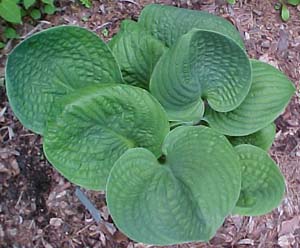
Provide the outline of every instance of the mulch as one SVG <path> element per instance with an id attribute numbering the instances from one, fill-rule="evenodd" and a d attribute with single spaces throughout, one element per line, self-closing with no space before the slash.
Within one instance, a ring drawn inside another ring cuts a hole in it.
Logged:
<path id="1" fill-rule="evenodd" d="M 100 225 L 96 223 L 75 195 L 75 186 L 64 179 L 45 159 L 42 149 L 42 138 L 25 129 L 14 116 L 9 106 L 3 85 L 4 79 L 4 66 L 6 54 L 16 45 L 17 41 L 10 41 L 0 55 L 0 243 L 0 247 L 43 247 L 48 248 L 113 247 L 140 248 L 149 246 L 132 242 L 115 227 L 106 207 L 104 192 L 84 191 L 102 214 L 103 220 Z M 300 27 L 299 10 L 291 7 L 291 19 L 285 23 L 280 20 L 279 13 L 274 7 L 277 1 L 246 0 L 240 1 L 232 7 L 221 0 L 153 1 L 147 0 L 93 1 L 93 8 L 87 9 L 71 1 L 61 0 L 57 2 L 60 11 L 52 16 L 46 16 L 40 21 L 35 23 L 27 22 L 17 30 L 23 38 L 42 29 L 62 24 L 71 24 L 83 26 L 95 31 L 106 41 L 117 32 L 121 19 L 136 19 L 143 6 L 151 2 L 156 2 L 207 11 L 222 16 L 232 22 L 239 30 L 245 41 L 248 53 L 252 57 L 269 63 L 286 73 L 299 90 L 300 70 Z M 208 243 L 198 243 L 181 245 L 173 247 L 192 247 L 196 248 L 211 247 L 300 247 L 300 101 L 298 93 L 292 100 L 286 110 L 276 121 L 277 129 L 276 139 L 269 153 L 279 165 L 286 178 L 286 195 L 281 205 L 271 213 L 258 217 L 229 216 L 214 238 Z M 0 22 L 0 34 L 3 29 Z"/>

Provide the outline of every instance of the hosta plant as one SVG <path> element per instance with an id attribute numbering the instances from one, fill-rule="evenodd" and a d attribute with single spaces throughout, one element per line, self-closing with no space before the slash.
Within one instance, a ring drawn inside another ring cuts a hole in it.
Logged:
<path id="1" fill-rule="evenodd" d="M 142 11 L 138 22 L 126 20 L 122 23 L 120 31 L 107 45 L 93 33 L 85 29 L 72 26 L 60 26 L 35 34 L 18 45 L 9 56 L 6 68 L 6 83 L 7 93 L 12 109 L 24 126 L 43 136 L 44 142 L 43 148 L 47 158 L 59 172 L 72 182 L 88 189 L 106 190 L 108 207 L 116 226 L 133 240 L 150 244 L 164 245 L 194 241 L 205 241 L 211 239 L 228 214 L 259 215 L 269 212 L 279 204 L 284 194 L 284 179 L 277 166 L 267 153 L 275 136 L 274 121 L 287 105 L 294 91 L 294 87 L 287 77 L 274 67 L 259 61 L 248 58 L 242 40 L 234 26 L 223 19 L 203 12 L 158 5 L 149 5 Z"/>

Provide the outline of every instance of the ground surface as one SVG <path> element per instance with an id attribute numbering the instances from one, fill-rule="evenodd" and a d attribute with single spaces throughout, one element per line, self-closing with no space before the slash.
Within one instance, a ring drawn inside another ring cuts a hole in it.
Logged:
<path id="1" fill-rule="evenodd" d="M 12 113 L 7 101 L 3 84 L 5 56 L 16 43 L 10 41 L 0 57 L 0 218 L 0 247 L 44 247 L 49 248 L 78 247 L 146 247 L 142 244 L 137 244 L 129 240 L 114 227 L 105 205 L 105 195 L 101 192 L 85 192 L 100 210 L 105 220 L 98 226 L 74 194 L 75 187 L 60 176 L 45 159 L 43 155 L 40 137 L 24 129 Z M 260 217 L 245 217 L 233 216 L 228 218 L 213 240 L 206 244 L 191 244 L 178 247 L 300 247 L 300 108 L 299 95 L 294 97 L 284 114 L 276 120 L 277 128 L 276 140 L 271 150 L 272 157 L 278 162 L 286 178 L 286 195 L 281 206 L 268 215 Z M 235 24 L 244 38 L 249 55 L 254 58 L 270 63 L 286 73 L 299 89 L 300 70 L 300 23 L 299 12 L 296 8 L 291 12 L 292 19 L 285 24 L 280 20 L 278 12 L 273 9 L 276 1 L 266 0 L 241 1 L 233 7 L 226 5 L 222 0 L 216 1 L 166 1 L 155 1 L 157 2 L 204 10 L 223 16 Z M 61 0 L 57 2 L 61 9 L 56 15 L 47 17 L 34 25 L 26 24 L 19 31 L 24 38 L 35 32 L 48 27 L 60 24 L 75 24 L 87 27 L 95 31 L 104 39 L 108 39 L 117 31 L 120 20 L 127 18 L 136 19 L 143 5 L 154 1 L 141 0 L 133 2 L 128 0 L 100 1 L 95 1 L 92 9 L 86 9 L 70 1 Z"/>

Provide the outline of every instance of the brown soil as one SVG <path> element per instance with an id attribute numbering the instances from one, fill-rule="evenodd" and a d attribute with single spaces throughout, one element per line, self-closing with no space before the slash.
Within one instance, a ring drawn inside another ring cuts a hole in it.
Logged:
<path id="1" fill-rule="evenodd" d="M 92 218 L 74 194 L 75 187 L 58 174 L 44 158 L 41 145 L 42 141 L 40 137 L 23 128 L 13 114 L 8 104 L 3 85 L 4 71 L 4 66 L 6 55 L 17 42 L 10 42 L 0 55 L 0 195 L 0 247 L 44 247 L 48 248 L 79 247 L 146 247 L 145 245 L 135 243 L 129 240 L 115 228 L 109 215 L 105 203 L 105 196 L 103 192 L 85 191 L 92 201 L 101 212 L 104 220 L 99 226 Z M 19 32 L 23 38 L 44 28 L 61 24 L 74 24 L 87 27 L 95 31 L 107 41 L 118 29 L 119 24 L 122 19 L 136 19 L 143 6 L 151 2 L 155 2 L 208 11 L 226 18 L 236 25 L 244 38 L 249 55 L 254 58 L 270 63 L 286 73 L 299 89 L 300 71 L 300 26 L 299 11 L 295 8 L 291 9 L 291 18 L 286 24 L 279 19 L 279 12 L 274 9 L 276 0 L 263 1 L 259 0 L 249 1 L 245 0 L 241 1 L 234 6 L 229 6 L 221 0 L 215 1 L 210 0 L 196 1 L 192 0 L 182 1 L 152 1 L 148 0 L 132 1 L 128 0 L 96 1 L 90 10 L 70 1 L 59 0 L 58 5 L 61 11 L 52 16 L 47 16 L 40 22 L 19 27 Z M 216 236 L 207 244 L 202 243 L 183 245 L 176 247 L 300 247 L 300 104 L 299 93 L 293 99 L 284 114 L 276 120 L 277 128 L 276 140 L 271 150 L 271 154 L 279 165 L 286 178 L 286 195 L 281 205 L 270 214 L 259 217 L 244 217 L 234 216 L 228 217 Z M 103 30 L 108 31 L 108 37 L 104 36 Z"/>

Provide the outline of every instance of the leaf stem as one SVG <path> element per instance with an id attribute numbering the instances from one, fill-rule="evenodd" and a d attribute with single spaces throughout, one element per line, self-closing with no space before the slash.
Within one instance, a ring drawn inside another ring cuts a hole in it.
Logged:
<path id="1" fill-rule="evenodd" d="M 89 212 L 97 223 L 98 223 L 102 222 L 101 215 L 100 213 L 90 200 L 87 197 L 79 188 L 80 187 L 76 187 L 75 194 L 81 202 Z"/>

